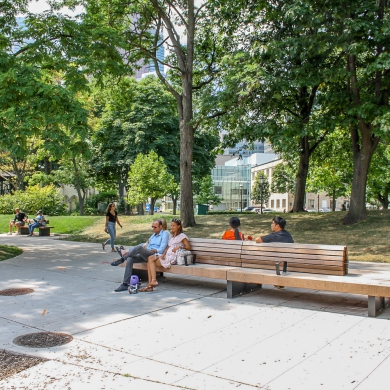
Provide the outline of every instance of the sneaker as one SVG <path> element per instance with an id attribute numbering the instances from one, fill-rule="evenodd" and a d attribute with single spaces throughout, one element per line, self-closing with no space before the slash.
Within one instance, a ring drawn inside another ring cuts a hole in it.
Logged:
<path id="1" fill-rule="evenodd" d="M 112 262 L 111 263 L 112 266 L 117 266 L 121 264 L 125 261 L 123 258 L 121 258 L 117 260 Z"/>
<path id="2" fill-rule="evenodd" d="M 14 233 L 10 232 L 8 233 L 6 234 L 8 235 L 12 235 Z"/>
<path id="3" fill-rule="evenodd" d="M 19 232 L 17 232 L 16 235 L 21 235 L 21 233 Z"/>
<path id="4" fill-rule="evenodd" d="M 128 291 L 128 287 L 130 287 L 126 284 L 121 284 L 118 288 L 113 291 L 116 292 Z"/>

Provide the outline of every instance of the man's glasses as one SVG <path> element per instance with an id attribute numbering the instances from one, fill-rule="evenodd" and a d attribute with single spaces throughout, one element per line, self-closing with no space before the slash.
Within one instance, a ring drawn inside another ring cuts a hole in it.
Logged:
<path id="1" fill-rule="evenodd" d="M 152 225 L 151 227 L 154 229 L 157 229 L 159 227 L 155 226 Z"/>
<path id="2" fill-rule="evenodd" d="M 181 220 L 174 218 L 174 220 L 173 218 L 171 222 L 173 222 L 179 225 L 181 225 Z"/>

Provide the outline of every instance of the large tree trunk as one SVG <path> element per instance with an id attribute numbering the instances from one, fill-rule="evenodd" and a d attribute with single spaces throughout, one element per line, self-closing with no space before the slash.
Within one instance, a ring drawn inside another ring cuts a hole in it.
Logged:
<path id="1" fill-rule="evenodd" d="M 301 153 L 299 163 L 298 172 L 296 178 L 296 188 L 293 207 L 293 212 L 303 212 L 304 210 L 305 199 L 306 191 L 306 185 L 307 177 L 309 169 L 309 164 L 310 152 L 309 145 L 308 136 L 304 136 L 306 137 L 301 138 L 300 143 Z"/>
<path id="2" fill-rule="evenodd" d="M 156 200 L 156 198 L 151 198 L 150 205 L 150 210 L 149 215 L 154 215 L 154 207 Z"/>
<path id="3" fill-rule="evenodd" d="M 387 191 L 382 194 L 378 193 L 376 196 L 377 200 L 381 203 L 382 207 L 387 210 L 388 209 L 389 199 L 389 192 L 390 191 L 386 190 Z"/>
<path id="4" fill-rule="evenodd" d="M 342 221 L 342 225 L 354 224 L 365 220 L 367 216 L 366 205 L 366 186 L 368 173 L 371 160 L 375 150 L 379 142 L 379 138 L 373 136 L 371 126 L 360 121 L 359 126 L 360 132 L 355 128 L 351 130 L 351 134 L 353 151 L 353 160 L 354 164 L 352 186 L 350 205 L 349 211 Z"/>

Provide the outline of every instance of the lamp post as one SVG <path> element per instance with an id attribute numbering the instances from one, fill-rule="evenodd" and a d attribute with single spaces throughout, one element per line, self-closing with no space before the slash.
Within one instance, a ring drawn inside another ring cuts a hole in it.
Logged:
<path id="1" fill-rule="evenodd" d="M 241 207 L 240 205 L 241 209 L 241 213 L 242 213 L 243 209 L 242 205 L 243 206 L 242 196 L 243 194 L 242 195 L 243 189 L 243 184 L 238 185 L 240 186 L 240 201 Z"/>
<path id="2" fill-rule="evenodd" d="M 262 215 L 263 211 L 263 192 L 264 178 L 262 175 L 260 178 L 260 203 L 261 201 L 260 208 L 260 212 Z"/>

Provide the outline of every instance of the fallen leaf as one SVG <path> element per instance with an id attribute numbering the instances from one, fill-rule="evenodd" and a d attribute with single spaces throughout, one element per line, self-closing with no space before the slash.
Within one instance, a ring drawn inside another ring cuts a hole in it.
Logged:
<path id="1" fill-rule="evenodd" d="M 42 317 L 43 316 L 45 315 L 47 310 L 45 308 L 42 313 Z"/>

